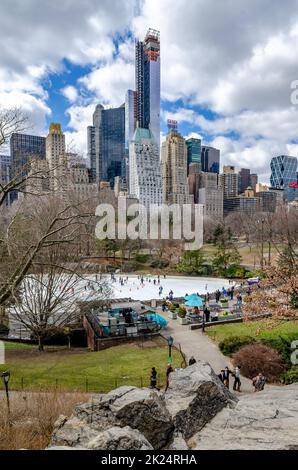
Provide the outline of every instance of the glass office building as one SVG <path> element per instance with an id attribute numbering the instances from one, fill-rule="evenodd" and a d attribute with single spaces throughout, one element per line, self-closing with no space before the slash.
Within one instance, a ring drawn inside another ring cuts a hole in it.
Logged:
<path id="1" fill-rule="evenodd" d="M 201 139 L 193 138 L 191 138 L 186 140 L 187 150 L 187 160 L 188 168 L 189 170 L 189 165 L 193 163 L 199 164 L 201 167 Z"/>
<path id="2" fill-rule="evenodd" d="M 18 133 L 13 133 L 10 140 L 10 150 L 12 170 L 13 174 L 20 172 L 23 174 L 26 174 L 28 170 L 27 166 L 29 162 L 29 157 L 38 157 L 41 159 L 46 159 L 46 138 L 38 136 L 22 134 Z"/>
<path id="3" fill-rule="evenodd" d="M 201 157 L 201 168 L 203 172 L 208 172 L 215 173 L 219 174 L 220 162 L 220 152 L 219 150 L 212 147 L 206 146 L 202 146 Z"/>
<path id="4" fill-rule="evenodd" d="M 272 158 L 270 165 L 271 169 L 271 174 L 270 181 L 272 188 L 280 189 L 284 190 L 285 199 L 289 202 L 293 201 L 296 197 L 295 192 L 291 190 L 293 183 L 297 182 L 297 158 L 292 156 L 280 155 Z"/>
<path id="5" fill-rule="evenodd" d="M 93 126 L 88 126 L 87 131 L 88 155 L 90 163 L 92 181 L 109 181 L 112 187 L 114 187 L 114 178 L 118 176 L 122 177 L 126 176 L 125 132 L 125 104 L 117 108 L 106 109 L 100 104 L 96 106 L 93 118 Z"/>

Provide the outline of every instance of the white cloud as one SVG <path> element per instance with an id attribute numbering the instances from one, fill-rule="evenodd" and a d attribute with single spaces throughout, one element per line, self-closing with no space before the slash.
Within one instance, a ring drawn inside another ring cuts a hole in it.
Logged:
<path id="1" fill-rule="evenodd" d="M 77 89 L 73 86 L 69 86 L 71 85 L 67 86 L 62 89 L 61 90 L 62 95 L 66 97 L 70 103 L 74 103 L 77 99 L 78 97 L 78 93 Z"/>

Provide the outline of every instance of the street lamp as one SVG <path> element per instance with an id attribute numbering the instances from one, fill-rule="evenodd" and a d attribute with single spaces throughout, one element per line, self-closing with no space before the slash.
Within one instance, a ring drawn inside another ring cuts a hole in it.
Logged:
<path id="1" fill-rule="evenodd" d="M 173 337 L 171 336 L 170 335 L 167 339 L 169 350 L 169 363 L 172 363 L 172 359 L 171 352 L 174 341 Z"/>
<path id="2" fill-rule="evenodd" d="M 8 386 L 10 378 L 10 373 L 9 371 L 5 371 L 1 373 L 1 376 L 5 387 L 7 403 L 8 419 L 9 422 L 10 410 L 9 392 Z"/>

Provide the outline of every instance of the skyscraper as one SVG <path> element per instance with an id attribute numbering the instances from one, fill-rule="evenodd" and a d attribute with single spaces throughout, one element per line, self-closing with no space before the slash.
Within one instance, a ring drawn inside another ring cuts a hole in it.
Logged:
<path id="1" fill-rule="evenodd" d="M 272 188 L 280 189 L 284 190 L 285 197 L 289 203 L 295 195 L 294 192 L 291 192 L 291 183 L 298 181 L 296 173 L 297 169 L 297 158 L 289 156 L 281 155 L 282 156 L 273 157 L 270 164 L 271 170 L 271 175 L 270 180 Z"/>
<path id="2" fill-rule="evenodd" d="M 193 202 L 193 196 L 189 196 L 189 189 L 187 177 L 187 149 L 185 140 L 181 134 L 177 130 L 171 129 L 165 141 L 162 145 L 161 163 L 162 171 L 163 193 L 163 197 L 164 203 L 175 204 L 184 204 Z"/>
<path id="3" fill-rule="evenodd" d="M 150 129 L 137 128 L 134 135 L 133 139 L 130 144 L 129 157 L 129 162 L 130 194 L 138 199 L 140 203 L 147 207 L 151 204 L 156 204 L 160 205 L 162 202 L 162 184 L 160 166 L 159 153 L 158 146 Z"/>
<path id="4" fill-rule="evenodd" d="M 136 41 L 136 81 L 137 103 L 137 119 L 139 128 L 150 128 L 157 143 L 159 149 L 160 141 L 160 32 L 153 29 L 149 29 L 145 37 L 144 41 Z"/>
<path id="5" fill-rule="evenodd" d="M 100 104 L 98 104 L 95 109 L 93 116 L 93 125 L 87 127 L 87 156 L 90 162 L 91 178 L 92 182 L 99 182 L 102 178 L 102 126 L 102 112 L 105 108 Z"/>
<path id="6" fill-rule="evenodd" d="M 46 155 L 46 146 L 45 148 L 46 140 L 44 137 L 37 136 L 17 133 L 13 133 L 10 140 L 10 149 L 12 172 L 14 176 L 19 173 L 26 174 L 28 170 L 27 166 L 29 162 L 29 157 L 37 157 L 41 159 L 45 159 Z"/>
<path id="7" fill-rule="evenodd" d="M 188 174 L 189 172 L 189 165 L 192 164 L 199 164 L 201 169 L 201 139 L 195 138 L 191 138 L 186 140 L 187 150 L 187 156 Z"/>
<path id="8" fill-rule="evenodd" d="M 66 162 L 65 149 L 65 136 L 62 131 L 61 124 L 57 123 L 51 123 L 49 129 L 49 133 L 46 139 L 46 160 L 47 160 L 50 172 L 50 190 L 56 190 L 61 189 L 65 183 L 64 177 L 65 177 Z"/>
<path id="9" fill-rule="evenodd" d="M 201 167 L 203 172 L 206 172 L 219 173 L 220 163 L 220 152 L 219 150 L 209 146 L 202 146 L 201 155 Z"/>
<path id="10" fill-rule="evenodd" d="M 93 126 L 87 127 L 88 156 L 90 163 L 92 181 L 110 181 L 112 188 L 114 184 L 114 178 L 117 176 L 126 177 L 125 160 L 125 105 L 115 108 L 106 109 L 100 104 L 96 106 L 93 116 Z"/>
<path id="11" fill-rule="evenodd" d="M 239 172 L 238 174 L 239 176 L 239 186 L 238 190 L 240 194 L 244 193 L 244 192 L 250 185 L 250 169 L 246 169 L 242 168 Z"/>
<path id="12" fill-rule="evenodd" d="M 125 101 L 125 149 L 128 154 L 130 140 L 132 141 L 134 134 L 136 126 L 137 116 L 137 93 L 132 90 L 127 90 Z"/>
<path id="13" fill-rule="evenodd" d="M 228 198 L 232 198 L 238 196 L 238 175 L 235 171 L 234 167 L 229 166 L 225 166 L 227 167 L 224 167 L 223 173 L 219 175 L 219 185 L 220 187 L 223 191 L 224 199 Z"/>

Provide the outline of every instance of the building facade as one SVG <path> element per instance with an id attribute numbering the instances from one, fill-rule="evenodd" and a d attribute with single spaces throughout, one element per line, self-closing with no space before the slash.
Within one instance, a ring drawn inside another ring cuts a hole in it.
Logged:
<path id="1" fill-rule="evenodd" d="M 144 41 L 136 41 L 136 57 L 135 64 L 136 82 L 137 116 L 138 126 L 141 128 L 151 129 L 159 149 L 160 143 L 160 32 L 153 29 L 149 29 L 145 37 Z"/>
<path id="2" fill-rule="evenodd" d="M 166 140 L 162 145 L 161 160 L 163 191 L 163 199 L 164 203 L 173 204 L 187 204 L 193 202 L 193 197 L 189 195 L 189 190 L 187 176 L 187 148 L 185 140 L 181 134 L 176 130 L 172 129 L 167 136 Z"/>
<path id="3" fill-rule="evenodd" d="M 247 169 L 243 168 L 239 171 L 238 176 L 239 180 L 238 181 L 238 188 L 239 194 L 242 194 L 250 185 L 251 187 L 250 180 L 250 169 Z"/>
<path id="4" fill-rule="evenodd" d="M 201 149 L 201 168 L 203 172 L 206 172 L 219 173 L 220 165 L 220 150 L 217 149 L 209 146 L 202 146 Z"/>
<path id="5" fill-rule="evenodd" d="M 200 165 L 199 166 L 201 170 L 201 139 L 193 138 L 191 138 L 186 140 L 187 152 L 187 156 L 188 174 L 189 172 L 189 165 L 194 164 Z"/>
<path id="6" fill-rule="evenodd" d="M 116 176 L 126 177 L 125 128 L 125 105 L 115 108 L 106 109 L 100 104 L 96 106 L 93 116 L 93 125 L 87 127 L 88 160 L 89 158 L 92 182 L 109 181 L 113 188 L 114 182 Z"/>
<path id="7" fill-rule="evenodd" d="M 223 191 L 224 198 L 232 198 L 238 196 L 238 175 L 235 171 L 234 167 L 226 167 L 228 166 L 224 167 L 223 173 L 219 175 L 219 185 L 220 187 Z"/>
<path id="8" fill-rule="evenodd" d="M 221 220 L 223 217 L 223 191 L 219 184 L 219 175 L 215 173 L 201 173 L 200 177 L 198 202 L 204 205 L 204 216 L 208 217 L 215 220 Z"/>
<path id="9" fill-rule="evenodd" d="M 270 180 L 272 188 L 280 189 L 284 190 L 285 199 L 289 202 L 295 199 L 295 193 L 290 190 L 292 182 L 297 182 L 297 159 L 298 158 L 284 155 L 282 155 L 272 158 L 270 165 L 271 169 L 271 175 Z"/>
<path id="10" fill-rule="evenodd" d="M 10 182 L 11 178 L 11 157 L 7 155 L 0 155 L 0 183 L 3 187 L 4 186 Z M 10 193 L 6 196 L 5 201 L 5 205 L 10 205 L 11 199 L 11 195 Z"/>
<path id="11" fill-rule="evenodd" d="M 130 196 L 139 199 L 139 202 L 148 208 L 150 204 L 156 204 L 161 205 L 163 200 L 162 193 L 162 183 L 160 167 L 159 150 L 158 146 L 150 129 L 136 128 L 133 139 L 130 144 L 129 157 L 129 179 Z"/>

